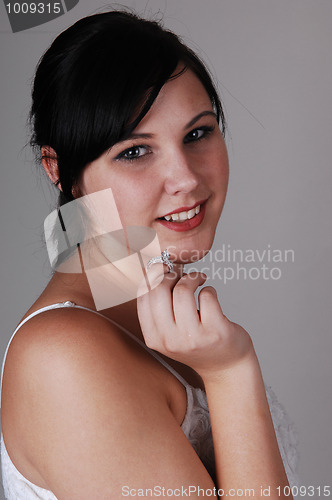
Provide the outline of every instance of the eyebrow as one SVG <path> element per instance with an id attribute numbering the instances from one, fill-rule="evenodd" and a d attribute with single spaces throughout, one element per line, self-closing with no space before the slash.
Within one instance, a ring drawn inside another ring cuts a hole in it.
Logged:
<path id="1" fill-rule="evenodd" d="M 213 116 L 217 121 L 217 116 L 215 112 L 208 110 L 200 113 L 193 118 L 184 128 L 186 130 L 193 126 L 199 119 L 205 116 Z M 125 140 L 138 139 L 148 139 L 152 138 L 155 134 L 145 133 L 131 133 L 130 135 L 125 138 Z"/>
<path id="2" fill-rule="evenodd" d="M 213 116 L 217 121 L 217 116 L 215 112 L 208 110 L 209 111 L 204 111 L 200 113 L 191 120 L 185 127 L 185 129 L 187 129 L 193 126 L 198 120 L 204 116 Z"/>

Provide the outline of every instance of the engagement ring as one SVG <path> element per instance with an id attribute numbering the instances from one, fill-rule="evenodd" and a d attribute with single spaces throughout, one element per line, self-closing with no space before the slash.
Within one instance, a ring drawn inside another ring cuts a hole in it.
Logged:
<path id="1" fill-rule="evenodd" d="M 171 260 L 170 259 L 170 255 L 166 248 L 161 254 L 161 256 L 154 257 L 149 260 L 147 264 L 147 269 L 149 269 L 153 264 L 158 263 L 166 264 L 168 268 L 168 272 L 170 272 L 173 270 L 174 266 Z"/>

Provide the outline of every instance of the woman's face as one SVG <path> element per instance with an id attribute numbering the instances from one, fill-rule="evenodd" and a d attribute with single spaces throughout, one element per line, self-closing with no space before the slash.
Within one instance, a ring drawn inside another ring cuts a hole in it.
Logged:
<path id="1" fill-rule="evenodd" d="M 131 137 L 114 145 L 111 149 L 96 160 L 86 166 L 82 174 L 78 185 L 82 194 L 88 194 L 111 187 L 123 226 L 144 226 L 153 228 L 157 233 L 162 250 L 169 249 L 172 259 L 183 263 L 202 258 L 212 246 L 216 227 L 224 204 L 228 182 L 228 157 L 223 137 L 221 133 L 208 95 L 203 85 L 191 70 L 187 70 L 180 76 L 166 83 L 149 111 L 134 131 Z"/>

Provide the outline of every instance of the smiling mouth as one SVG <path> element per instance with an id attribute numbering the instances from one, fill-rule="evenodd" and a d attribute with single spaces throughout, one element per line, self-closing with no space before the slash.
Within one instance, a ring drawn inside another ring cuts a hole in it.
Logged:
<path id="1" fill-rule="evenodd" d="M 177 222 L 181 223 L 181 222 L 189 220 L 193 218 L 200 213 L 201 207 L 201 205 L 197 205 L 197 206 L 187 211 L 175 212 L 171 214 L 166 215 L 163 217 L 158 218 L 158 220 L 164 220 L 173 222 Z"/>

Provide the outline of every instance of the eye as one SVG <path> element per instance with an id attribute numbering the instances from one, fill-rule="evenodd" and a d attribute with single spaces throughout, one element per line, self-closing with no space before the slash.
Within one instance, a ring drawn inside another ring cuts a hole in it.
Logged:
<path id="1" fill-rule="evenodd" d="M 117 156 L 115 159 L 120 160 L 126 160 L 130 161 L 137 160 L 150 153 L 149 149 L 145 146 L 143 145 L 139 145 L 137 146 L 133 146 L 123 151 L 119 154 Z"/>
<path id="2" fill-rule="evenodd" d="M 215 127 L 209 126 L 204 126 L 199 128 L 198 128 L 191 131 L 185 136 L 184 141 L 186 143 L 195 142 L 199 141 L 204 138 L 205 138 L 213 131 Z"/>

